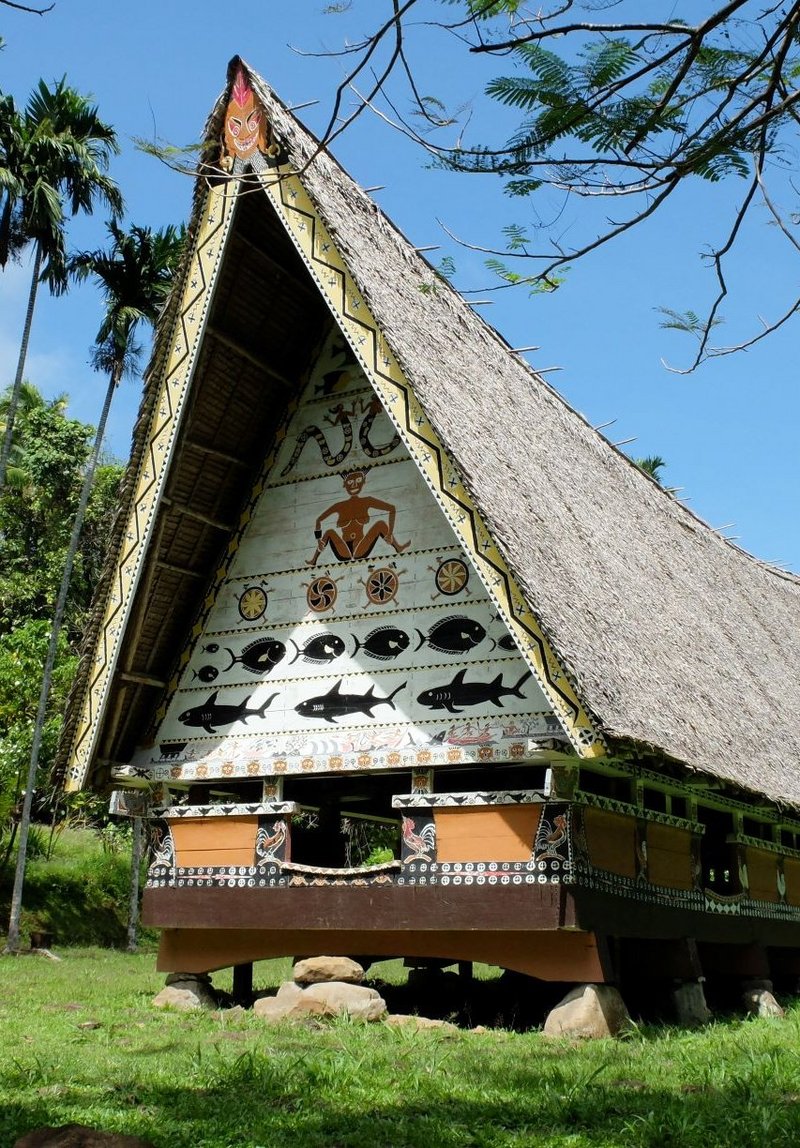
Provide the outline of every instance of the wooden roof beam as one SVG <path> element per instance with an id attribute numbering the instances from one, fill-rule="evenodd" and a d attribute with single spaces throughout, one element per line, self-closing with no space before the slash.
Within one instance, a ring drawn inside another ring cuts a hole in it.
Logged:
<path id="1" fill-rule="evenodd" d="M 177 502 L 166 496 L 162 498 L 162 504 L 178 514 L 199 522 L 214 529 L 228 533 L 234 528 L 235 522 L 225 522 L 200 512 L 185 504 Z"/>
<path id="2" fill-rule="evenodd" d="M 196 578 L 207 578 L 207 572 L 200 571 L 181 565 L 172 563 L 159 559 L 155 564 L 157 568 L 178 574 L 184 576 Z"/>
<path id="3" fill-rule="evenodd" d="M 209 324 L 206 329 L 208 334 L 215 340 L 236 354 L 250 363 L 274 381 L 286 389 L 294 390 L 296 384 L 270 366 L 262 357 L 245 348 L 235 339 L 213 324 Z"/>
<path id="4" fill-rule="evenodd" d="M 195 450 L 217 459 L 246 469 L 250 468 L 251 464 L 235 455 L 187 438 L 184 442 L 183 447 Z"/>
<path id="5" fill-rule="evenodd" d="M 133 671 L 121 671 L 116 675 L 121 681 L 133 684 L 163 689 L 167 684 L 166 680 L 154 677 L 146 674 Z"/>
<path id="6" fill-rule="evenodd" d="M 320 300 L 319 294 L 314 286 L 292 275 L 289 270 L 263 248 L 245 235 L 240 229 L 234 232 L 235 240 L 245 246 L 261 260 L 290 281 L 292 287 L 301 291 L 318 304 Z"/>

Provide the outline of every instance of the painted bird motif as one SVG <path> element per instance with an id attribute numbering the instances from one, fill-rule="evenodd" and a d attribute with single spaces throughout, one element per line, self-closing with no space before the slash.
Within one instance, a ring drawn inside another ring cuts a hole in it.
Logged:
<path id="1" fill-rule="evenodd" d="M 561 856 L 558 851 L 561 845 L 566 841 L 568 832 L 566 814 L 557 814 L 551 823 L 545 819 L 542 823 L 537 838 L 537 844 L 541 849 L 536 853 L 534 860 L 552 859 L 560 860 Z"/>
<path id="2" fill-rule="evenodd" d="M 435 848 L 435 822 L 428 822 L 423 825 L 419 832 L 416 831 L 416 822 L 412 819 L 403 815 L 402 820 L 402 836 L 404 844 L 410 852 L 404 858 L 405 863 L 417 860 L 432 861 Z"/>
<path id="3" fill-rule="evenodd" d="M 287 825 L 285 820 L 281 819 L 273 823 L 273 833 L 269 833 L 266 827 L 260 827 L 257 832 L 255 849 L 257 860 L 257 864 L 261 865 L 275 859 L 276 855 L 286 841 L 287 833 Z"/>

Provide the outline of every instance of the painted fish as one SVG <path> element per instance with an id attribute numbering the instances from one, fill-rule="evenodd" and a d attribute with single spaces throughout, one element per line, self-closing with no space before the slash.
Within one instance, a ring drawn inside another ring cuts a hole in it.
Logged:
<path id="1" fill-rule="evenodd" d="M 366 694 L 345 694 L 341 692 L 342 678 L 326 694 L 314 696 L 299 703 L 295 708 L 296 712 L 304 717 L 323 719 L 334 724 L 337 717 L 358 713 L 373 717 L 372 711 L 375 706 L 385 704 L 395 708 L 393 699 L 408 683 L 403 683 L 385 699 L 374 697 L 374 684 Z"/>
<path id="2" fill-rule="evenodd" d="M 509 633 L 496 640 L 496 646 L 506 651 L 512 652 L 516 652 L 518 648 L 513 638 Z"/>
<path id="3" fill-rule="evenodd" d="M 503 683 L 503 673 L 498 674 L 491 682 L 465 682 L 466 669 L 462 669 L 454 677 L 450 683 L 423 691 L 416 699 L 422 705 L 435 710 L 444 709 L 451 713 L 462 713 L 459 707 L 472 706 L 486 702 L 490 702 L 499 708 L 503 708 L 501 699 L 505 696 L 525 697 L 520 688 L 531 676 L 531 672 L 527 670 L 514 686 L 506 687 Z"/>
<path id="4" fill-rule="evenodd" d="M 291 638 L 290 640 L 297 651 L 290 665 L 302 656 L 305 661 L 323 664 L 331 662 L 343 654 L 345 650 L 345 643 L 339 636 L 326 632 L 308 640 L 301 649 Z"/>
<path id="5" fill-rule="evenodd" d="M 199 671 L 193 671 L 193 679 L 197 678 L 202 681 L 207 683 L 215 680 L 219 673 L 218 669 L 211 665 L 206 665 L 201 667 Z"/>
<path id="6" fill-rule="evenodd" d="M 212 643 L 203 647 L 203 652 L 216 653 L 219 649 L 219 645 L 216 643 Z"/>
<path id="7" fill-rule="evenodd" d="M 433 650 L 449 654 L 464 654 L 476 646 L 486 637 L 486 630 L 478 621 L 462 616 L 451 616 L 433 625 L 426 636 L 417 628 L 420 639 L 416 649 L 420 649 L 426 641 Z"/>
<path id="8" fill-rule="evenodd" d="M 358 653 L 359 649 L 363 649 L 364 653 L 373 658 L 380 660 L 392 660 L 408 648 L 410 639 L 406 632 L 397 628 L 389 626 L 384 626 L 372 630 L 361 643 L 354 635 L 355 647 L 354 656 Z"/>
<path id="9" fill-rule="evenodd" d="M 231 657 L 231 663 L 225 668 L 229 670 L 238 662 L 250 673 L 258 675 L 269 673 L 286 655 L 286 646 L 275 638 L 262 638 L 253 641 L 243 648 L 240 655 L 236 656 L 230 648 L 225 648 Z"/>
<path id="10" fill-rule="evenodd" d="M 230 725 L 238 721 L 246 722 L 250 716 L 263 717 L 270 704 L 279 694 L 273 693 L 260 707 L 253 709 L 247 708 L 251 695 L 239 704 L 217 704 L 218 691 L 215 691 L 204 704 L 188 709 L 178 716 L 178 721 L 185 725 L 201 727 L 211 734 L 215 733 L 217 726 Z"/>

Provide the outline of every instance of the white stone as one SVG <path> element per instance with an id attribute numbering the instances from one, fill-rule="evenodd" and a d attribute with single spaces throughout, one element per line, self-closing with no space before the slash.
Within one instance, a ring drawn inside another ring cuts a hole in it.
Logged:
<path id="1" fill-rule="evenodd" d="M 376 990 L 364 986 L 340 982 L 325 982 L 311 985 L 303 991 L 303 996 L 325 1003 L 335 1014 L 348 1014 L 351 1018 L 368 1021 L 381 1020 L 387 1013 L 387 1004 Z"/>
<path id="2" fill-rule="evenodd" d="M 391 1027 L 404 1027 L 412 1028 L 418 1031 L 436 1029 L 454 1033 L 459 1031 L 456 1025 L 445 1020 L 429 1018 L 423 1016 L 400 1014 L 392 1014 L 385 1017 L 385 1023 Z"/>
<path id="3" fill-rule="evenodd" d="M 565 1036 L 574 1038 L 591 1039 L 613 1036 L 630 1027 L 632 1022 L 618 990 L 608 985 L 584 984 L 573 989 L 549 1012 L 544 1025 L 544 1034 L 549 1037 Z"/>
<path id="4" fill-rule="evenodd" d="M 363 981 L 365 973 L 363 967 L 355 961 L 347 957 L 316 956 L 304 959 L 297 962 L 294 967 L 293 978 L 296 983 L 307 984 L 335 981 L 339 982 L 359 984 Z"/>
<path id="5" fill-rule="evenodd" d="M 167 986 L 159 992 L 153 1000 L 153 1005 L 158 1008 L 172 1008 L 182 1011 L 189 1011 L 215 1007 L 217 1005 L 204 1004 L 200 997 L 189 989 L 182 989 L 171 986 Z"/>
<path id="6" fill-rule="evenodd" d="M 743 991 L 743 1002 L 747 1013 L 754 1016 L 783 1018 L 786 1013 L 769 990 L 762 988 L 754 988 Z"/>

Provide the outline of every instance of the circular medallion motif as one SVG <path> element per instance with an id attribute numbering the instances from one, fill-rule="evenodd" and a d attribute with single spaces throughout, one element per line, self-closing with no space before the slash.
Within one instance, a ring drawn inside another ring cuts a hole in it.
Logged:
<path id="1" fill-rule="evenodd" d="M 457 594 L 467 586 L 469 571 L 465 562 L 460 559 L 450 559 L 441 563 L 436 571 L 435 580 L 437 588 L 441 593 L 450 596 Z"/>
<path id="2" fill-rule="evenodd" d="M 338 594 L 336 583 L 330 577 L 323 576 L 316 578 L 307 588 L 307 602 L 310 609 L 316 612 L 323 612 L 333 608 Z"/>
<path id="3" fill-rule="evenodd" d="M 267 606 L 267 593 L 260 587 L 252 586 L 246 588 L 239 597 L 238 606 L 240 616 L 247 621 L 255 621 L 263 615 Z"/>
<path id="4" fill-rule="evenodd" d="M 396 572 L 389 568 L 381 568 L 370 572 L 365 585 L 366 593 L 370 602 L 381 605 L 391 601 L 395 598 L 399 588 L 399 580 Z"/>

